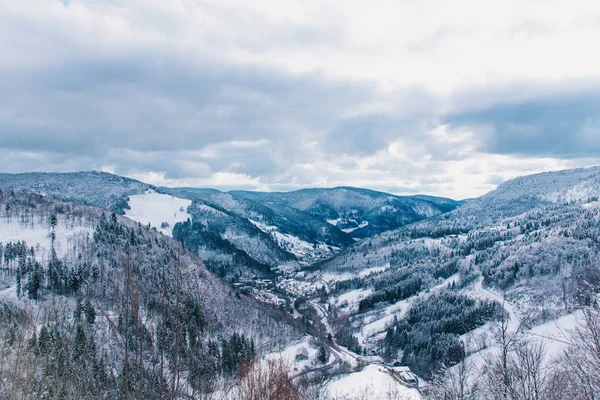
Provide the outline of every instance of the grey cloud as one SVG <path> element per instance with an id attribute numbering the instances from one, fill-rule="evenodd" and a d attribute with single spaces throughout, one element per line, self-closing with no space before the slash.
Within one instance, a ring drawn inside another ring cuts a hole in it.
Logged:
<path id="1" fill-rule="evenodd" d="M 418 119 L 424 116 L 416 116 L 412 118 L 396 118 L 381 114 L 370 114 L 353 118 L 345 119 L 339 122 L 331 132 L 327 135 L 325 142 L 327 151 L 336 154 L 365 155 L 370 155 L 383 148 L 395 140 L 402 138 L 415 138 L 422 135 L 424 129 L 423 122 Z"/>
<path id="2" fill-rule="evenodd" d="M 454 127 L 468 127 L 481 134 L 480 150 L 491 153 L 566 158 L 579 158 L 589 156 L 598 156 L 600 152 L 600 134 L 594 134 L 600 131 L 600 90 L 573 94 L 559 94 L 508 104 L 492 105 L 480 110 L 455 113 L 444 118 L 445 122 Z"/>
<path id="3" fill-rule="evenodd" d="M 212 169 L 259 175 L 276 172 L 275 160 L 293 161 L 295 153 L 299 158 L 299 143 L 320 138 L 315 132 L 328 131 L 332 116 L 357 103 L 372 98 L 373 92 L 367 87 L 329 83 L 317 77 L 294 77 L 254 68 L 238 68 L 208 63 L 198 66 L 181 59 L 137 54 L 129 58 L 77 60 L 50 70 L 11 71 L 0 84 L 0 104 L 4 110 L 0 115 L 0 148 L 22 151 L 59 153 L 65 156 L 90 157 L 104 162 L 133 163 L 139 168 L 148 164 L 138 157 L 116 160 L 114 149 L 121 149 L 136 152 L 183 152 L 230 141 L 267 139 L 290 154 L 280 158 L 268 149 L 239 149 L 232 153 L 223 152 L 219 158 L 204 160 Z M 183 171 L 174 167 L 179 156 L 174 154 L 175 161 L 161 164 L 168 174 L 179 177 Z"/>
<path id="4" fill-rule="evenodd" d="M 109 167 L 118 173 L 141 175 L 149 171 L 164 173 L 166 179 L 209 178 L 216 172 L 228 172 L 257 178 L 274 189 L 290 189 L 327 182 L 387 182 L 375 189 L 406 193 L 442 191 L 454 184 L 443 175 L 443 162 L 468 158 L 463 141 L 437 141 L 426 133 L 440 121 L 454 127 L 476 130 L 476 149 L 490 153 L 569 158 L 600 155 L 600 90 L 576 96 L 560 93 L 532 100 L 505 102 L 520 91 L 511 86 L 491 97 L 481 96 L 441 98 L 419 87 L 380 92 L 374 82 L 334 81 L 319 75 L 286 74 L 257 64 L 250 56 L 251 64 L 217 61 L 209 54 L 186 54 L 183 49 L 196 48 L 150 39 L 146 42 L 126 37 L 103 41 L 104 31 L 85 30 L 84 39 L 71 34 L 69 24 L 47 19 L 36 26 L 34 19 L 1 17 L 0 36 L 19 37 L 19 42 L 0 41 L 0 147 L 0 170 L 7 172 L 78 170 Z M 235 38 L 237 45 L 249 53 L 291 48 L 301 50 L 305 46 L 343 42 L 329 26 L 274 24 L 278 26 L 256 26 L 256 35 Z M 414 45 L 413 51 L 424 51 L 470 32 L 444 26 Z M 363 168 L 360 157 L 373 155 L 398 139 L 406 146 L 407 158 L 382 157 Z M 141 27 L 178 32 L 177 20 L 161 14 L 159 7 L 135 18 L 161 22 L 156 26 L 149 22 Z M 217 52 L 221 44 L 226 47 L 229 36 L 212 32 L 199 34 L 198 41 L 215 41 L 208 47 Z M 222 9 L 219 18 L 232 26 L 245 23 L 247 15 L 239 10 L 231 21 L 230 10 Z M 241 141 L 261 144 L 256 146 L 235 146 Z M 492 175 L 487 183 L 494 184 L 502 178 Z M 446 106 L 452 108 L 452 114 L 441 115 Z M 525 26 L 534 33 L 542 28 Z M 219 1 L 209 5 L 219 10 Z M 260 16 L 250 16 L 250 20 L 261 20 Z"/>

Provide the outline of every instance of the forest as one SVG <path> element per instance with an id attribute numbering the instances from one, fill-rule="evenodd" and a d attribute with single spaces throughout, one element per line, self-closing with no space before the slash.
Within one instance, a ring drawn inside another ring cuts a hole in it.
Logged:
<path id="1" fill-rule="evenodd" d="M 211 276 L 197 257 L 172 240 L 117 215 L 80 205 L 52 201 L 37 195 L 0 191 L 4 226 L 47 237 L 48 251 L 31 247 L 23 240 L 0 244 L 0 286 L 2 290 L 0 340 L 0 398 L 70 398 L 109 399 L 205 397 L 234 383 L 240 372 L 252 364 L 258 355 L 297 336 L 299 332 L 285 314 L 232 294 L 226 284 Z M 74 232 L 65 241 L 65 232 Z"/>

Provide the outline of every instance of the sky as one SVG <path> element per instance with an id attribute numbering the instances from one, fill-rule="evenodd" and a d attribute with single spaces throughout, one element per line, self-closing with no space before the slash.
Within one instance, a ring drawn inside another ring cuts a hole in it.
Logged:
<path id="1" fill-rule="evenodd" d="M 480 196 L 508 179 L 525 174 L 600 164 L 600 2 L 578 0 L 422 1 L 205 0 L 0 0 L 0 172 L 101 170 L 131 177 L 156 185 L 212 187 L 219 189 L 288 190 L 310 187 L 358 186 L 400 194 L 426 193 L 459 199 Z"/>

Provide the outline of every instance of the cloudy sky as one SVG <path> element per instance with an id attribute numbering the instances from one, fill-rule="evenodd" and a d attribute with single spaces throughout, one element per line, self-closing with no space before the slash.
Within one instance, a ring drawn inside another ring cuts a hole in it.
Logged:
<path id="1" fill-rule="evenodd" d="M 462 198 L 483 194 L 508 178 L 535 172 L 600 164 L 600 6 L 597 1 L 563 0 L 443 1 L 203 0 L 0 0 L 0 172 L 103 170 L 137 178 L 153 184 L 272 190 L 353 185 L 403 194 L 422 193 Z"/>

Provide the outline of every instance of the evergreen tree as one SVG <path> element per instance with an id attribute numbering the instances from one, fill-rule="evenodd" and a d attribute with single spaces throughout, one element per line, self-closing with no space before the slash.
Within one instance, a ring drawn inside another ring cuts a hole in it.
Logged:
<path id="1" fill-rule="evenodd" d="M 85 315 L 86 319 L 86 321 L 90 324 L 94 324 L 96 316 L 96 312 L 92 304 L 91 305 L 91 300 L 89 296 L 88 296 L 83 307 L 83 311 Z"/>
<path id="2" fill-rule="evenodd" d="M 325 364 L 328 360 L 328 355 L 326 350 L 324 346 L 320 346 L 318 354 L 318 360 L 321 364 Z"/>

